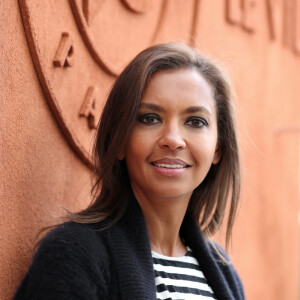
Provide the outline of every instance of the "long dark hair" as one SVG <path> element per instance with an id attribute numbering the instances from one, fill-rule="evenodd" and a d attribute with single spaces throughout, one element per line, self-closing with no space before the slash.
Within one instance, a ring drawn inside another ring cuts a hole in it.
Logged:
<path id="1" fill-rule="evenodd" d="M 94 199 L 88 208 L 78 213 L 69 215 L 69 219 L 76 222 L 86 223 L 98 222 L 108 218 L 114 223 L 120 218 L 126 208 L 128 199 L 126 195 L 130 193 L 131 189 L 129 178 L 124 160 L 119 159 L 126 144 L 136 121 L 138 106 L 146 86 L 153 74 L 162 70 L 193 69 L 197 70 L 212 86 L 216 103 L 217 112 L 218 142 L 221 148 L 221 158 L 218 164 L 212 165 L 205 179 L 194 191 L 191 197 L 188 208 L 196 222 L 200 225 L 203 233 L 207 236 L 214 234 L 223 222 L 227 205 L 229 208 L 229 212 L 226 233 L 226 243 L 230 240 L 233 225 L 238 205 L 240 190 L 240 163 L 235 121 L 233 108 L 231 87 L 223 71 L 211 60 L 200 54 L 193 48 L 180 44 L 171 43 L 155 45 L 144 50 L 133 59 L 117 79 L 109 95 L 103 111 L 97 133 L 94 151 L 95 167 L 97 178 L 92 190 Z"/>

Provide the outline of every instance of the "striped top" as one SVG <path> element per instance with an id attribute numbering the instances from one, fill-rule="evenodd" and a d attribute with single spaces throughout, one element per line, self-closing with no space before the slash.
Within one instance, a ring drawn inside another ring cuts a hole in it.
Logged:
<path id="1" fill-rule="evenodd" d="M 162 255 L 152 251 L 153 265 L 154 263 L 155 280 L 157 292 L 157 299 L 161 300 L 186 299 L 190 300 L 199 299 L 203 299 L 207 300 L 212 299 L 216 299 L 211 288 L 207 282 L 196 258 L 194 257 L 191 249 L 187 247 L 188 250 L 185 256 L 179 257 L 171 257 Z"/>

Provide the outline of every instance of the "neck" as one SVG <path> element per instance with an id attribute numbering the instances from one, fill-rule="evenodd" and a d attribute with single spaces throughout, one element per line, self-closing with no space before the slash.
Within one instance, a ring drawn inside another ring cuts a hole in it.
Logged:
<path id="1" fill-rule="evenodd" d="M 136 198 L 140 205 L 144 216 L 152 250 L 166 256 L 182 256 L 186 254 L 186 247 L 180 238 L 179 232 L 184 216 L 186 212 L 190 197 L 186 196 L 174 198 L 153 198 L 149 199 L 144 195 L 134 193 Z"/>

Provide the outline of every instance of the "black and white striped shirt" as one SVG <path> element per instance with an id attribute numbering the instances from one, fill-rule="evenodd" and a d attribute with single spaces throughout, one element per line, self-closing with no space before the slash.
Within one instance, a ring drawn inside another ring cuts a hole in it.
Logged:
<path id="1" fill-rule="evenodd" d="M 181 257 L 170 257 L 159 254 L 153 251 L 152 253 L 155 275 L 155 280 L 157 292 L 157 299 L 163 300 L 184 299 L 192 300 L 197 299 L 203 299 L 207 300 L 212 299 L 216 299 L 211 288 L 208 284 L 201 270 L 197 260 L 193 255 L 192 251 L 188 246 L 188 250 L 185 256 Z"/>

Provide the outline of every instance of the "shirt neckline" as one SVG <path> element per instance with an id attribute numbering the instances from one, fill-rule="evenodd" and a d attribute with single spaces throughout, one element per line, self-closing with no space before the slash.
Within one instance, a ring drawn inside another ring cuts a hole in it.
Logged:
<path id="1" fill-rule="evenodd" d="M 191 252 L 192 251 L 190 247 L 186 246 L 187 250 L 185 254 L 185 255 L 177 257 L 169 256 L 164 255 L 156 252 L 153 250 L 151 250 L 152 255 L 157 258 L 169 260 L 173 260 L 178 261 L 176 260 L 181 260 L 187 256 L 188 252 Z"/>

